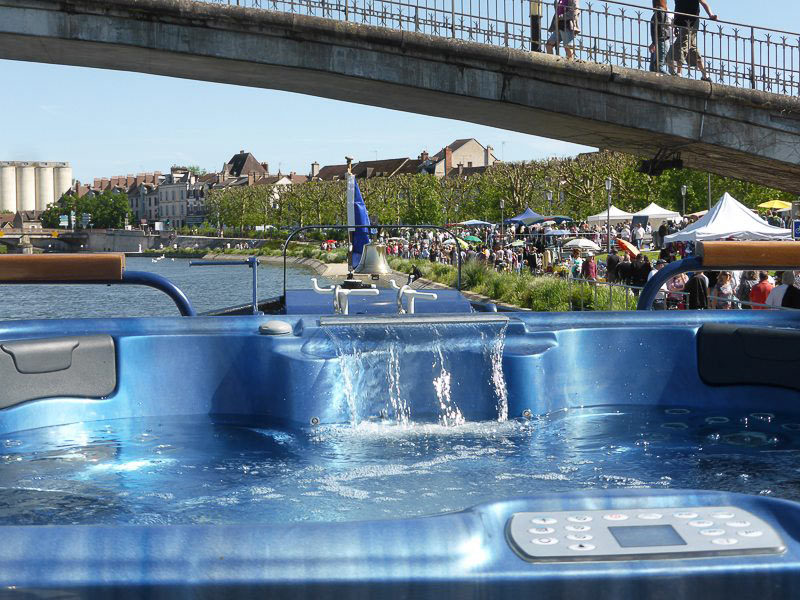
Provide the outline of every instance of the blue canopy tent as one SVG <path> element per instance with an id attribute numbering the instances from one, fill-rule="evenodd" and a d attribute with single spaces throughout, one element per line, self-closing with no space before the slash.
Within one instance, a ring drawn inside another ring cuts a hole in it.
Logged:
<path id="1" fill-rule="evenodd" d="M 504 221 L 505 224 L 520 224 L 527 225 L 544 220 L 543 216 L 535 212 L 527 206 L 524 212 L 516 216 L 509 218 Z"/>

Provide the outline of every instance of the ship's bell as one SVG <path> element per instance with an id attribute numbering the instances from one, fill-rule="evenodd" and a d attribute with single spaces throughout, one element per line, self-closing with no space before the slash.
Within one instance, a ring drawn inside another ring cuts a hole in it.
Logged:
<path id="1" fill-rule="evenodd" d="M 391 271 L 386 258 L 386 246 L 382 244 L 375 244 L 369 243 L 364 245 L 360 261 L 354 272 L 358 274 L 389 274 Z"/>

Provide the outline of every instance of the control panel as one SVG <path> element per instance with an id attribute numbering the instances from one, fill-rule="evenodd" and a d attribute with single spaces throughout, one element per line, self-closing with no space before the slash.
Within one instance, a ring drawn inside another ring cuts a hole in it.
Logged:
<path id="1" fill-rule="evenodd" d="M 785 552 L 785 546 L 779 534 L 767 523 L 750 512 L 731 506 L 713 506 L 709 507 L 683 507 L 663 509 L 526 512 L 512 514 L 507 530 L 509 544 L 524 559 L 537 562 L 576 561 L 636 560 L 662 558 L 687 558 L 733 555 L 776 554 Z"/>

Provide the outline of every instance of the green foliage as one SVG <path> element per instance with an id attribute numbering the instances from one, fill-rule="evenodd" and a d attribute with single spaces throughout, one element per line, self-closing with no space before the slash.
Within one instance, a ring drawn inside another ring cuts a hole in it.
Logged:
<path id="1" fill-rule="evenodd" d="M 200 176 L 208 174 L 208 171 L 202 168 L 197 165 L 190 165 L 186 167 L 188 171 L 197 176 Z"/>
<path id="2" fill-rule="evenodd" d="M 572 282 L 564 278 L 552 276 L 534 276 L 527 272 L 519 274 L 497 272 L 476 261 L 469 261 L 462 266 L 462 289 L 486 296 L 495 301 L 542 312 L 561 312 L 573 310 L 609 310 L 609 288 L 605 286 L 593 286 L 586 283 Z M 455 267 L 427 261 L 389 258 L 392 269 L 409 274 L 415 264 L 426 279 L 453 286 L 455 285 L 457 273 Z M 631 297 L 626 300 L 623 288 L 614 288 L 611 294 L 612 310 L 634 310 L 636 301 Z"/>
<path id="3" fill-rule="evenodd" d="M 622 209 L 636 212 L 652 202 L 683 213 L 681 187 L 687 185 L 686 212 L 693 212 L 707 208 L 708 174 L 692 170 L 668 171 L 656 179 L 637 172 L 638 157 L 603 151 L 570 158 L 514 163 L 500 163 L 482 173 L 468 177 L 451 177 L 440 180 L 429 174 L 369 178 L 358 182 L 373 223 L 442 224 L 473 218 L 496 222 L 502 217 L 519 213 L 527 206 L 542 214 L 562 214 L 580 219 L 604 210 L 607 202 L 605 181 L 608 176 L 613 182 L 612 203 Z M 315 181 L 307 184 L 239 187 L 211 191 L 207 201 L 210 223 L 222 223 L 245 234 L 257 225 L 271 225 L 287 229 L 310 224 L 342 224 L 346 222 L 345 181 Z M 711 198 L 714 203 L 726 190 L 750 208 L 770 199 L 793 200 L 791 196 L 777 190 L 729 178 L 711 176 Z M 552 200 L 548 201 L 545 194 L 552 191 Z M 275 235 L 267 232 L 264 237 Z"/>
<path id="4" fill-rule="evenodd" d="M 8 247 L 4 244 L 0 244 L 0 254 L 7 254 L 8 252 Z"/>
<path id="5" fill-rule="evenodd" d="M 46 210 L 41 213 L 42 226 L 48 228 L 59 228 L 59 216 L 69 214 L 71 210 L 76 214 L 74 228 L 81 228 L 81 214 L 86 213 L 91 214 L 91 226 L 95 228 L 120 228 L 124 227 L 126 217 L 131 220 L 132 216 L 126 195 L 107 191 L 96 196 L 88 194 L 80 198 L 72 194 L 65 194 L 56 202 L 48 206 Z"/>

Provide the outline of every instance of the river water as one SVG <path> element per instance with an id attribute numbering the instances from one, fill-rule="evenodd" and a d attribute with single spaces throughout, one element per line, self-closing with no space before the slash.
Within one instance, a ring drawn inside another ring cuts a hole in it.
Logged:
<path id="1" fill-rule="evenodd" d="M 0 285 L 0 319 L 70 318 L 178 316 L 179 312 L 167 295 L 154 289 L 143 286 L 119 285 Z M 125 270 L 154 272 L 170 280 L 183 290 L 199 313 L 219 308 L 250 303 L 252 299 L 252 273 L 246 265 L 230 266 L 200 266 L 190 267 L 188 259 L 165 259 L 155 262 L 150 258 L 127 258 Z M 282 265 L 266 264 L 258 266 L 259 300 L 282 294 Z M 311 288 L 310 277 L 318 277 L 312 269 L 287 266 L 287 288 Z"/>

